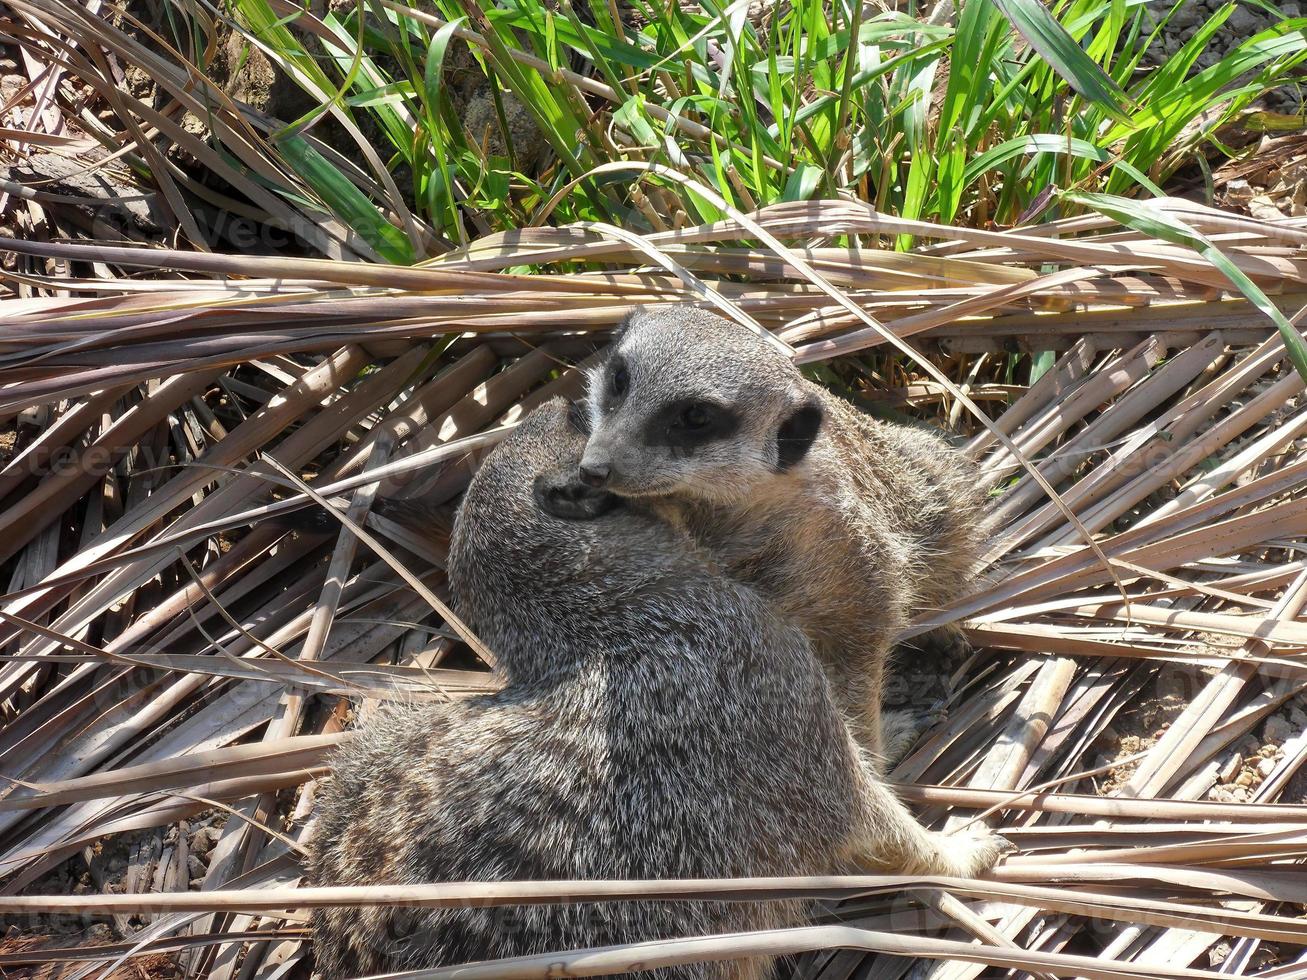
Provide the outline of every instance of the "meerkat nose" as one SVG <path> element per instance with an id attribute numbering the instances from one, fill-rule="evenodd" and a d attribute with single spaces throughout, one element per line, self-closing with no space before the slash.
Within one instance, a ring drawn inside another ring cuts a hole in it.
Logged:
<path id="1" fill-rule="evenodd" d="M 589 464 L 582 462 L 579 467 L 580 478 L 583 482 L 592 487 L 602 487 L 607 481 L 610 475 L 610 467 L 607 463 Z"/>

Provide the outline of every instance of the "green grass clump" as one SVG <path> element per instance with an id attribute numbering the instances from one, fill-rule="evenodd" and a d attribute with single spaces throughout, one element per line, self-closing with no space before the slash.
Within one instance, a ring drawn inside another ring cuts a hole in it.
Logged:
<path id="1" fill-rule="evenodd" d="M 1282 84 L 1307 57 L 1307 19 L 1287 19 L 1239 44 L 1211 67 L 1198 69 L 1199 59 L 1237 4 L 1226 4 L 1174 55 L 1150 62 L 1162 28 L 1149 20 L 1142 0 L 1063 0 L 1047 9 L 1036 0 L 965 0 L 954 19 L 935 22 L 899 11 L 867 16 L 859 3 L 795 0 L 752 15 L 746 1 L 692 5 L 653 0 L 542 3 L 538 0 L 369 1 L 319 18 L 275 0 L 231 0 L 230 16 L 248 40 L 322 104 L 269 141 L 282 166 L 314 190 L 337 217 L 390 261 L 411 261 L 429 249 L 399 230 L 408 214 L 450 245 L 492 231 L 551 221 L 602 220 L 642 229 L 677 220 L 710 221 L 723 216 L 717 206 L 679 187 L 653 188 L 657 178 L 633 182 L 631 172 L 591 173 L 614 160 L 658 163 L 707 184 L 741 211 L 780 201 L 850 194 L 900 217 L 946 222 L 1015 224 L 1043 209 L 1054 187 L 1124 195 L 1155 192 L 1202 145 L 1218 147 L 1216 130 L 1266 90 Z M 366 190 L 298 138 L 328 112 L 402 179 Z M 450 84 L 453 57 L 484 78 L 494 110 L 474 133 Z M 522 167 L 522 113 L 548 149 L 548 167 Z"/>

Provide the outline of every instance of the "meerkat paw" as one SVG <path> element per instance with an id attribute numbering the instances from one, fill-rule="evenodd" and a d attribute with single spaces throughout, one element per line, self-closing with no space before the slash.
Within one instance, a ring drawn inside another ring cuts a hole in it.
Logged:
<path id="1" fill-rule="evenodd" d="M 1004 837 L 986 829 L 966 834 L 948 835 L 940 842 L 949 855 L 949 861 L 954 867 L 952 874 L 959 877 L 976 877 L 994 868 L 1003 857 L 1016 851 L 1017 847 Z"/>
<path id="2" fill-rule="evenodd" d="M 928 832 L 929 843 L 903 871 L 907 873 L 967 878 L 980 876 L 994 867 L 1002 857 L 1017 850 L 1007 839 L 983 827 L 964 833 L 954 834 Z"/>
<path id="3" fill-rule="evenodd" d="M 904 710 L 897 710 L 883 713 L 881 717 L 881 753 L 886 764 L 893 765 L 902 759 L 927 726 L 914 713 Z"/>
<path id="4" fill-rule="evenodd" d="M 949 710 L 950 704 L 949 700 L 945 698 L 941 698 L 935 702 L 928 708 L 925 716 L 926 722 L 925 727 L 928 729 L 947 721 L 949 717 Z"/>

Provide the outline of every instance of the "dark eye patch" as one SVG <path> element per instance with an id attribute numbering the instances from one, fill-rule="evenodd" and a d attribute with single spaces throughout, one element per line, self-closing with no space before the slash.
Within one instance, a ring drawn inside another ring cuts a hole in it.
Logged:
<path id="1" fill-rule="evenodd" d="M 610 400 L 619 400 L 625 398 L 630 388 L 630 379 L 628 366 L 623 358 L 615 356 L 609 362 L 607 374 L 607 387 L 606 394 Z"/>
<path id="2" fill-rule="evenodd" d="M 653 414 L 646 426 L 645 438 L 648 445 L 662 445 L 682 449 L 689 449 L 729 438 L 739 430 L 740 420 L 734 411 L 724 406 L 699 399 L 687 398 L 667 403 Z"/>

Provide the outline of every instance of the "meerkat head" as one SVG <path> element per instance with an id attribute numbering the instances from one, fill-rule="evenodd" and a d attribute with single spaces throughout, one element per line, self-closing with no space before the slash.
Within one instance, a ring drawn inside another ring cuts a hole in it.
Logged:
<path id="1" fill-rule="evenodd" d="M 578 478 L 576 462 L 581 443 L 577 437 L 587 435 L 589 430 L 583 406 L 571 402 L 560 420 L 558 406 L 551 406 L 554 442 L 548 447 L 559 455 L 550 457 L 532 483 L 533 497 L 540 510 L 549 516 L 565 520 L 589 520 L 605 515 L 620 502 L 614 493 L 588 484 Z"/>
<path id="2" fill-rule="evenodd" d="M 578 463 L 586 443 L 588 424 L 583 406 L 555 398 L 534 409 L 506 439 L 486 458 L 468 488 L 463 507 L 484 514 L 501 514 L 512 521 L 512 530 L 524 529 L 530 537 L 548 534 L 575 535 L 576 530 L 559 527 L 558 521 L 587 521 L 603 516 L 621 502 L 611 491 L 591 486 L 578 478 Z M 499 526 L 482 529 L 501 533 Z"/>
<path id="3" fill-rule="evenodd" d="M 823 419 L 822 407 L 794 364 L 755 333 L 711 313 L 688 306 L 662 306 L 635 312 L 618 332 L 607 359 L 588 373 L 587 411 L 591 433 L 578 471 L 584 483 L 630 497 L 679 495 L 722 501 L 742 498 L 766 481 L 797 467 L 816 439 Z"/>
<path id="4" fill-rule="evenodd" d="M 616 550 L 605 542 L 614 538 L 614 521 L 628 528 L 620 496 L 580 481 L 577 467 L 586 441 L 581 414 L 559 398 L 538 406 L 485 458 L 469 485 L 455 521 L 449 548 L 448 577 L 455 605 L 474 629 L 488 629 L 501 638 L 514 623 L 539 625 L 551 615 L 546 609 L 561 599 L 592 602 L 575 581 L 589 565 L 599 568 Z M 618 534 L 616 539 L 625 543 L 630 534 Z M 505 596 L 513 597 L 510 610 L 505 604 Z"/>

